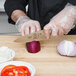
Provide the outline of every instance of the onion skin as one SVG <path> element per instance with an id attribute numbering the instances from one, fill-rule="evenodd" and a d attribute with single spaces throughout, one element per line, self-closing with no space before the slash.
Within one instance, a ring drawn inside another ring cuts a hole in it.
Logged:
<path id="1" fill-rule="evenodd" d="M 57 50 L 61 55 L 66 56 L 76 56 L 76 43 L 69 41 L 65 40 L 61 42 L 60 42 L 57 47 Z"/>
<path id="2" fill-rule="evenodd" d="M 26 47 L 29 53 L 36 53 L 40 51 L 41 47 L 40 46 L 40 42 L 38 41 L 34 41 L 26 43 Z"/>

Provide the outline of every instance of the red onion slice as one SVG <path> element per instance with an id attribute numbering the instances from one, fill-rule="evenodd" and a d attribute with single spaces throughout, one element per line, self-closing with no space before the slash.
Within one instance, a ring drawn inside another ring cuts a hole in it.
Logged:
<path id="1" fill-rule="evenodd" d="M 57 45 L 57 50 L 61 55 L 68 56 L 76 56 L 76 43 L 69 41 L 65 40 L 61 42 L 60 42 L 58 46 Z"/>

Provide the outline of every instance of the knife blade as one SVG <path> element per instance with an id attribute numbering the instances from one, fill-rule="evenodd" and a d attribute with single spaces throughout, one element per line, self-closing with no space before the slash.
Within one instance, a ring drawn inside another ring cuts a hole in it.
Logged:
<path id="1" fill-rule="evenodd" d="M 43 30 L 41 30 L 41 31 L 30 34 L 31 35 L 22 36 L 15 40 L 15 42 L 24 43 L 33 41 L 37 41 L 46 40 L 47 39 L 45 35 Z M 52 31 L 50 29 L 49 31 L 50 35 Z"/>

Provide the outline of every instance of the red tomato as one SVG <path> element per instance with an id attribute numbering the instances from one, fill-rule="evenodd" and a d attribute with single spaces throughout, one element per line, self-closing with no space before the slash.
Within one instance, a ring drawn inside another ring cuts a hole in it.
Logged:
<path id="1" fill-rule="evenodd" d="M 14 72 L 16 76 L 25 76 L 25 71 L 21 68 L 17 66 L 14 70 L 13 68 L 13 72 Z"/>
<path id="2" fill-rule="evenodd" d="M 4 67 L 1 72 L 1 76 L 31 76 L 31 74 L 28 68 L 24 66 L 18 66 L 12 65 L 8 65 Z"/>
<path id="3" fill-rule="evenodd" d="M 21 68 L 25 71 L 25 73 L 27 76 L 31 76 L 31 74 L 29 70 L 26 66 L 18 66 Z"/>
<path id="4" fill-rule="evenodd" d="M 8 68 L 4 70 L 1 74 L 1 76 L 25 76 L 25 72 L 22 68 L 16 67 L 14 68 Z"/>
<path id="5" fill-rule="evenodd" d="M 9 65 L 5 66 L 2 70 L 1 73 L 5 71 L 5 70 L 9 68 L 13 68 L 17 66 L 14 65 Z"/>
<path id="6" fill-rule="evenodd" d="M 15 73 L 13 71 L 14 68 L 9 68 L 5 69 L 5 70 L 1 72 L 1 76 L 15 76 Z"/>

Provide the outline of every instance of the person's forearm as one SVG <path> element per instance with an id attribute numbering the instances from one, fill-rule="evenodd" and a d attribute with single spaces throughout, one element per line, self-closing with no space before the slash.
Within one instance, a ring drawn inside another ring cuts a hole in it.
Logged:
<path id="1" fill-rule="evenodd" d="M 17 21 L 19 17 L 23 16 L 27 16 L 26 15 L 23 11 L 19 10 L 16 10 L 12 13 L 11 18 L 15 23 Z"/>

